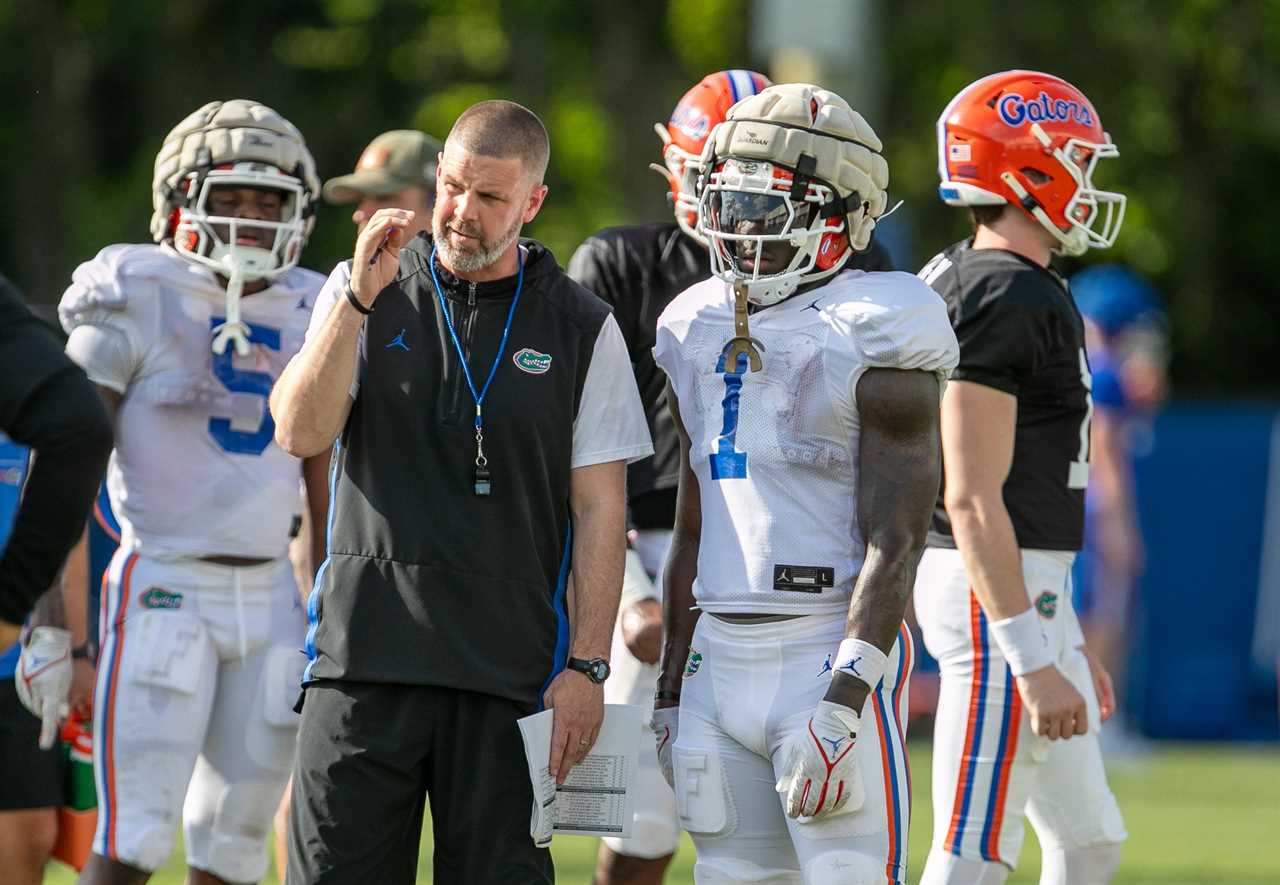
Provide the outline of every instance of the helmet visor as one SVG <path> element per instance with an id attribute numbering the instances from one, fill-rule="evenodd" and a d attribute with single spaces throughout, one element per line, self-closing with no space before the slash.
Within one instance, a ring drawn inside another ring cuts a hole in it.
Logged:
<path id="1" fill-rule="evenodd" d="M 779 193 L 763 193 L 721 189 L 714 189 L 708 194 L 709 224 L 721 241 L 736 274 L 753 277 L 780 273 L 788 268 L 800 245 L 793 240 L 807 230 L 812 208 L 808 203 L 793 204 L 788 195 Z"/>

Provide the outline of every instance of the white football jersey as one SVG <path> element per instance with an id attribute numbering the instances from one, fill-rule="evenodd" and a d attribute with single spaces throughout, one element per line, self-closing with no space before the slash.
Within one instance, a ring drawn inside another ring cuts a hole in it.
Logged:
<path id="1" fill-rule="evenodd" d="M 279 557 L 286 553 L 292 520 L 299 510 L 300 461 L 276 446 L 267 399 L 274 382 L 301 344 L 323 276 L 295 267 L 267 289 L 241 299 L 242 320 L 250 326 L 251 353 L 241 358 L 230 344 L 221 356 L 211 351 L 212 330 L 225 319 L 225 292 L 212 272 L 182 259 L 168 246 L 114 244 L 78 267 L 58 309 L 69 336 L 67 351 L 95 383 L 114 389 L 123 396 L 117 419 L 116 442 L 106 477 L 112 505 L 122 528 L 122 546 L 162 558 L 220 555 Z"/>
<path id="2" fill-rule="evenodd" d="M 860 423 L 854 390 L 862 373 L 873 366 L 936 372 L 941 386 L 958 361 L 958 348 L 942 298 L 910 274 L 845 271 L 818 288 L 751 315 L 749 333 L 763 345 L 763 371 L 747 372 L 745 356 L 737 367 L 724 365 L 722 353 L 734 332 L 732 290 L 716 277 L 695 285 L 676 298 L 659 317 L 655 357 L 670 378 L 691 443 L 690 462 L 701 492 L 702 524 L 695 598 L 703 610 L 728 612 L 811 613 L 846 610 L 865 552 L 858 525 L 856 498 Z"/>

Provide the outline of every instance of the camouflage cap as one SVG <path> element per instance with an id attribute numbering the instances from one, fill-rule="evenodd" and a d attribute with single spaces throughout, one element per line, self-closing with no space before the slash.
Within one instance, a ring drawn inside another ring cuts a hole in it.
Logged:
<path id="1" fill-rule="evenodd" d="M 412 187 L 424 187 L 433 192 L 438 153 L 443 149 L 440 142 L 424 133 L 414 130 L 394 130 L 377 135 L 361 154 L 353 173 L 333 178 L 324 183 L 323 196 L 329 203 L 342 204 L 357 202 L 365 196 L 385 196 Z"/>

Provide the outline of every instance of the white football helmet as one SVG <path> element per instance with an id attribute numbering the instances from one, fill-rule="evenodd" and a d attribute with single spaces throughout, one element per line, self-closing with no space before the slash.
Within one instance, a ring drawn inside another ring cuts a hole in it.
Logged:
<path id="1" fill-rule="evenodd" d="M 883 145 L 865 120 L 835 93 L 810 84 L 780 84 L 737 102 L 708 140 L 700 161 L 703 170 L 697 227 L 711 245 L 712 272 L 726 282 L 745 285 L 747 300 L 759 306 L 773 305 L 791 295 L 799 285 L 827 278 L 840 270 L 853 253 L 866 248 L 877 219 L 887 206 L 888 165 L 880 153 Z"/>
<path id="2" fill-rule="evenodd" d="M 227 277 L 227 322 L 214 333 L 213 350 L 221 354 L 230 340 L 241 355 L 248 352 L 248 329 L 239 319 L 239 300 L 245 280 L 274 280 L 296 266 L 314 223 L 315 204 L 321 188 L 313 160 L 298 129 L 270 108 L 248 99 L 209 102 L 177 125 L 168 135 L 154 165 L 152 233 L 155 242 L 169 242 L 180 257 Z M 209 196 L 214 187 L 273 189 L 282 193 L 282 206 L 279 220 L 210 215 Z M 238 243 L 247 228 L 267 232 L 271 247 Z"/>

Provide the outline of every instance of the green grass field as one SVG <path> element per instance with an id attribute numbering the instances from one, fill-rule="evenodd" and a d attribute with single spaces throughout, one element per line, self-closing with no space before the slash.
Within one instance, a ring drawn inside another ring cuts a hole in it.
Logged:
<path id="1" fill-rule="evenodd" d="M 1280 881 L 1280 749 L 1213 746 L 1164 746 L 1139 767 L 1114 771 L 1111 780 L 1123 810 L 1130 836 L 1116 883 L 1175 885 L 1278 885 Z M 931 828 L 929 797 L 929 745 L 918 741 L 910 747 L 917 803 L 912 817 L 909 878 L 916 882 L 927 854 Z M 595 840 L 558 836 L 553 847 L 559 882 L 571 885 L 589 884 L 596 847 Z M 1038 846 L 1029 834 L 1018 870 L 1008 881 L 1012 883 L 1036 883 L 1038 876 Z M 692 883 L 693 849 L 687 838 L 666 880 L 671 885 Z M 177 885 L 183 881 L 182 856 L 177 852 L 169 865 L 151 880 L 158 885 Z M 73 872 L 55 863 L 44 880 L 52 885 L 75 882 Z M 430 882 L 430 843 L 424 840 L 419 882 Z M 265 882 L 277 883 L 273 873 Z"/>

